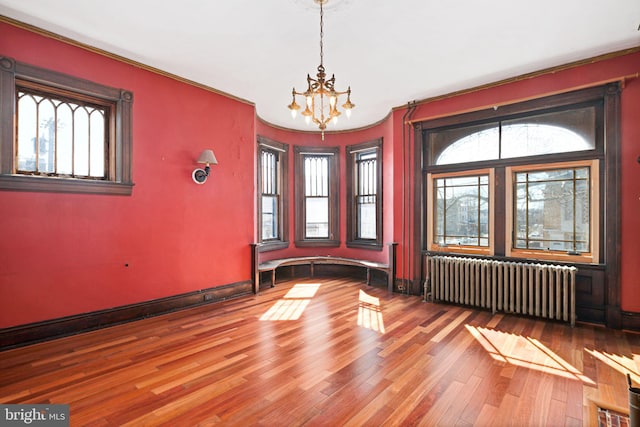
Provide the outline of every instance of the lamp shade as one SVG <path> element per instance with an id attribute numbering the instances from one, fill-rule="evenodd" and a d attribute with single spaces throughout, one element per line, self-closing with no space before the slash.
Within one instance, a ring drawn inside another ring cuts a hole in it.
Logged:
<path id="1" fill-rule="evenodd" d="M 199 157 L 197 161 L 198 163 L 209 164 L 216 164 L 218 163 L 216 158 L 212 150 L 203 150 Z"/>

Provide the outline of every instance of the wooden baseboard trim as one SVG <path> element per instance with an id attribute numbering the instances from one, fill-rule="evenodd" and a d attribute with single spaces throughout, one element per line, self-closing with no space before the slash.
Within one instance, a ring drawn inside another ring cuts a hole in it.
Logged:
<path id="1" fill-rule="evenodd" d="M 45 341 L 124 323 L 183 309 L 211 303 L 247 295 L 252 293 L 252 284 L 249 280 L 201 290 L 178 295 L 92 312 L 7 328 L 0 329 L 0 351 Z"/>
<path id="2" fill-rule="evenodd" d="M 622 325 L 622 329 L 636 332 L 640 332 L 640 313 L 636 312 L 628 312 L 622 311 L 621 314 Z"/>

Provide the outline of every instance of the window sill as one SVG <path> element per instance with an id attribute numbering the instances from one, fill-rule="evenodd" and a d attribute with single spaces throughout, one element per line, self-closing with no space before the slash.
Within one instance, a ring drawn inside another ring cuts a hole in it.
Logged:
<path id="1" fill-rule="evenodd" d="M 594 260 L 590 253 L 583 255 L 571 255 L 559 252 L 523 250 L 515 250 L 513 249 L 506 255 L 513 258 L 521 258 L 529 260 L 539 260 L 556 262 L 569 263 L 598 264 L 598 262 Z"/>
<path id="2" fill-rule="evenodd" d="M 358 241 L 350 241 L 346 243 L 346 246 L 350 248 L 356 248 L 368 250 L 378 251 L 382 251 L 383 247 L 380 243 L 376 242 Z"/>
<path id="3" fill-rule="evenodd" d="M 286 241 L 270 241 L 268 242 L 261 242 L 259 245 L 259 252 L 265 252 L 283 249 L 288 248 L 290 242 Z"/>
<path id="4" fill-rule="evenodd" d="M 446 246 L 432 245 L 429 251 L 436 253 L 443 253 L 462 254 L 475 255 L 492 256 L 494 253 L 492 248 L 483 248 L 471 246 L 454 245 Z"/>
<path id="5" fill-rule="evenodd" d="M 11 175 L 0 175 L 0 190 L 18 191 L 39 192 L 75 193 L 88 194 L 121 195 L 132 195 L 133 183 L 120 183 L 109 181 L 88 180 L 33 176 Z"/>
<path id="6" fill-rule="evenodd" d="M 295 242 L 295 246 L 298 247 L 340 247 L 340 241 L 336 240 L 299 240 Z"/>

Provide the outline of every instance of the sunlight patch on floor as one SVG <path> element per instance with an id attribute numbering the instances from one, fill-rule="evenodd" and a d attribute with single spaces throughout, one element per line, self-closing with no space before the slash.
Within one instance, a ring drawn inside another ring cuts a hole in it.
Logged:
<path id="1" fill-rule="evenodd" d="M 385 332 L 383 317 L 380 306 L 379 298 L 369 295 L 360 289 L 359 294 L 358 319 L 357 325 L 384 334 Z"/>
<path id="2" fill-rule="evenodd" d="M 495 360 L 568 378 L 579 380 L 586 384 L 595 385 L 595 383 L 576 368 L 535 338 L 527 337 L 500 331 L 493 329 L 464 325 L 471 334 Z"/>
<path id="3" fill-rule="evenodd" d="M 261 321 L 275 321 L 298 320 L 301 316 L 313 297 L 314 297 L 321 285 L 320 283 L 306 283 L 302 284 L 295 284 L 287 293 L 284 297 L 275 302 L 273 306 L 268 309 L 260 318 Z"/>
<path id="4" fill-rule="evenodd" d="M 283 298 L 287 299 L 298 299 L 302 298 L 309 299 L 313 298 L 321 285 L 320 283 L 306 283 L 302 284 L 297 284 L 292 287 Z"/>
<path id="5" fill-rule="evenodd" d="M 617 354 L 614 354 L 596 350 L 592 350 L 585 348 L 585 351 L 601 361 L 605 363 L 625 376 L 629 374 L 635 384 L 640 383 L 640 375 L 637 362 L 640 362 L 640 355 L 633 354 L 633 357 L 629 357 Z"/>

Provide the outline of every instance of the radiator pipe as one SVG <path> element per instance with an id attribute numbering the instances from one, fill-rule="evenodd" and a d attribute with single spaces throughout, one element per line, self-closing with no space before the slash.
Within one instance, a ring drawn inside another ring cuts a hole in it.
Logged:
<path id="1" fill-rule="evenodd" d="M 407 188 L 409 188 L 407 206 L 407 242 L 407 276 L 410 280 L 409 284 L 413 284 L 414 279 L 412 266 L 413 262 L 413 248 L 415 243 L 413 239 L 414 213 L 414 209 L 413 202 L 415 195 L 416 188 L 412 185 L 414 182 L 414 159 L 415 155 L 414 148 L 414 143 L 412 143 L 412 136 L 414 135 L 413 126 L 411 121 L 416 109 L 416 103 L 414 100 L 411 104 L 411 109 L 408 115 L 407 120 L 408 131 L 407 144 L 408 151 L 407 156 Z M 409 292 L 408 287 L 406 285 L 405 290 L 408 295 Z"/>
<path id="2" fill-rule="evenodd" d="M 411 197 L 411 192 L 408 183 L 410 182 L 411 174 L 407 173 L 407 168 L 411 163 L 410 155 L 411 151 L 409 146 L 411 139 L 409 133 L 409 141 L 407 141 L 406 128 L 412 126 L 409 121 L 416 108 L 416 103 L 411 101 L 407 103 L 407 108 L 402 119 L 402 155 L 403 159 L 402 176 L 402 235 L 401 239 L 402 245 L 402 265 L 401 269 L 402 273 L 401 284 L 397 287 L 404 293 L 408 293 L 406 283 L 410 273 L 410 258 L 411 254 L 410 249 L 411 244 L 410 227 L 410 216 L 411 208 L 410 203 Z"/>

